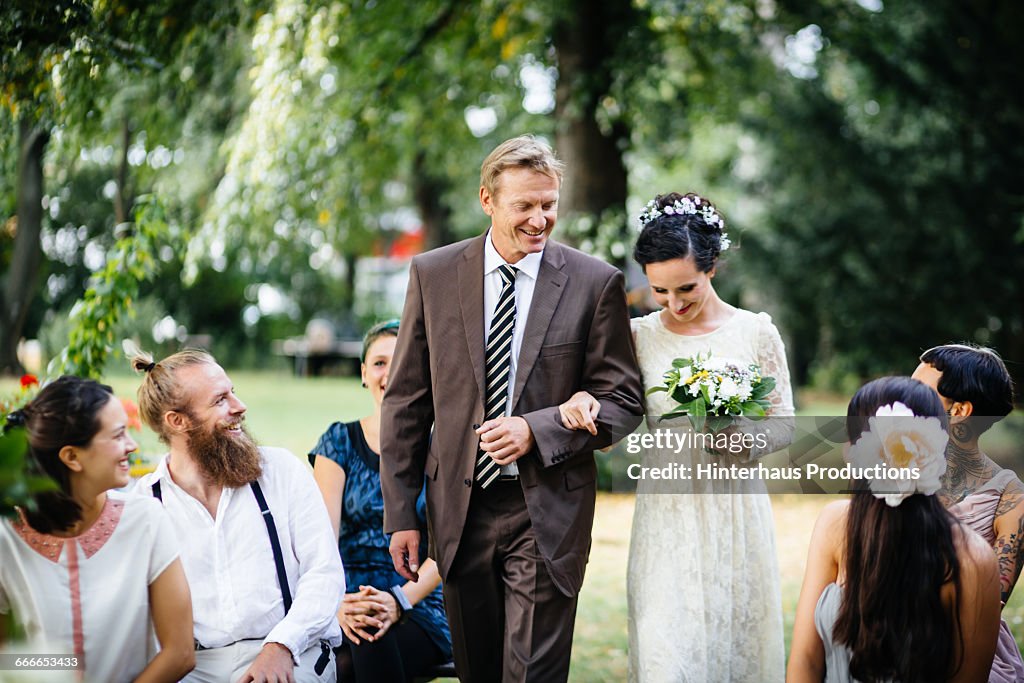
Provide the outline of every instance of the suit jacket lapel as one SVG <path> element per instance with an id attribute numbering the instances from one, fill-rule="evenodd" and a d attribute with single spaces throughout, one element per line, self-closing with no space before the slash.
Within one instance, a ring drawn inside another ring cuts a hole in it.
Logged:
<path id="1" fill-rule="evenodd" d="M 565 289 L 568 276 L 563 270 L 565 260 L 560 247 L 556 242 L 549 241 L 546 246 L 534 291 L 524 336 L 518 358 L 512 405 L 513 415 L 522 391 L 539 353 L 555 310 Z"/>
<path id="2" fill-rule="evenodd" d="M 484 315 L 483 311 L 484 301 L 483 288 L 484 248 L 486 233 L 480 237 L 472 241 L 463 253 L 463 258 L 459 261 L 457 270 L 458 274 L 461 312 L 471 360 L 481 396 L 485 396 L 485 376 Z"/>

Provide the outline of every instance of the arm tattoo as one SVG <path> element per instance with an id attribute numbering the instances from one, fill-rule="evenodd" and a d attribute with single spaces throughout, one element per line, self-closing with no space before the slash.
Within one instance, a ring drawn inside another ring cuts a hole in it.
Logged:
<path id="1" fill-rule="evenodd" d="M 997 558 L 1000 577 L 1000 587 L 1001 599 L 1003 603 L 1007 603 L 1024 564 L 1024 555 L 1021 551 L 1021 542 L 1024 537 L 1024 517 L 1018 521 L 1018 528 L 1016 532 L 1002 535 L 995 540 L 994 547 Z"/>
<path id="2" fill-rule="evenodd" d="M 1024 492 L 1021 488 L 1019 483 L 1015 480 L 1008 485 L 1001 496 L 994 515 L 994 519 L 997 519 L 1018 506 L 1024 498 Z"/>

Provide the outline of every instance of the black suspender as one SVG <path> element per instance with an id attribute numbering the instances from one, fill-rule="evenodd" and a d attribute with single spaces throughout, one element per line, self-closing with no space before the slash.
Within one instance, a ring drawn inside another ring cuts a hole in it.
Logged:
<path id="1" fill-rule="evenodd" d="M 289 612 L 292 602 L 282 551 L 275 523 L 273 517 L 258 481 L 252 481 L 250 486 L 256 499 L 267 527 L 275 563 L 278 580 L 281 590 L 285 613 Z M 162 502 L 162 495 L 160 481 L 156 480 L 151 487 L 153 496 Z"/>
<path id="2" fill-rule="evenodd" d="M 283 600 L 286 615 L 291 607 L 292 601 L 282 554 L 279 538 L 274 520 L 258 482 L 254 480 L 249 484 L 256 498 L 267 527 L 275 562 L 277 574 Z"/>

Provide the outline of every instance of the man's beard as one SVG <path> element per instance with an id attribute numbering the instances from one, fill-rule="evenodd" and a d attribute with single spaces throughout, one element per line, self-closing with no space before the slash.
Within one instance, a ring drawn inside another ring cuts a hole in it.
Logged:
<path id="1" fill-rule="evenodd" d="M 246 429 L 244 425 L 240 425 L 242 432 L 237 434 L 230 434 L 220 427 L 193 430 L 189 435 L 188 449 L 194 461 L 202 472 L 212 483 L 231 488 L 241 487 L 255 481 L 262 473 L 258 446 Z"/>

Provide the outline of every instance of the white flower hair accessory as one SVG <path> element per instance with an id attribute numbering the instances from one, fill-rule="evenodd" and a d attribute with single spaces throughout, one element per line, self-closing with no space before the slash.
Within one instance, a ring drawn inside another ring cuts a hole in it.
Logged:
<path id="1" fill-rule="evenodd" d="M 850 463 L 868 473 L 875 472 L 879 476 L 865 476 L 875 497 L 893 508 L 913 494 L 934 495 L 941 486 L 941 477 L 946 471 L 945 448 L 949 437 L 937 417 L 916 416 L 911 409 L 900 401 L 877 408 L 875 417 L 869 418 L 869 427 L 850 449 L 848 456 Z"/>
<path id="2" fill-rule="evenodd" d="M 719 251 L 725 251 L 731 246 L 731 242 L 724 230 L 725 223 L 715 207 L 709 202 L 694 194 L 688 194 L 669 205 L 659 208 L 656 199 L 652 199 L 640 213 L 638 217 L 639 226 L 642 230 L 648 223 L 664 215 L 700 215 L 706 224 L 723 230 L 720 236 Z"/>

